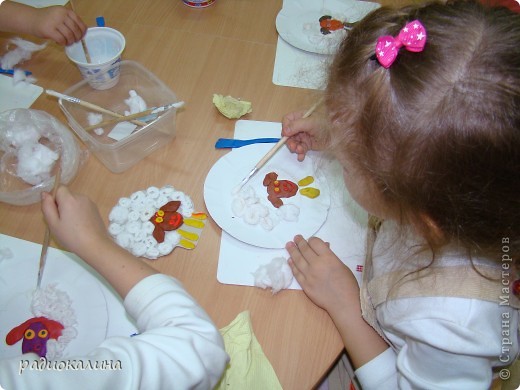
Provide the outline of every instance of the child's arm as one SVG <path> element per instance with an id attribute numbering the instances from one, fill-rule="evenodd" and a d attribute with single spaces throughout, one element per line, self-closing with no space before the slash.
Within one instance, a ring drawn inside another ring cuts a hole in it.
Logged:
<path id="1" fill-rule="evenodd" d="M 70 9 L 60 6 L 54 6 L 42 8 L 37 8 L 22 4 L 9 1 L 5 1 L 0 4 L 0 31 L 32 35 L 40 38 L 51 39 L 61 45 L 69 45 L 80 40 L 85 34 L 87 27 L 78 15 Z"/>
<path id="2" fill-rule="evenodd" d="M 42 193 L 42 210 L 51 232 L 66 249 L 75 253 L 102 275 L 114 288 L 124 298 L 133 286 L 143 279 L 158 272 L 116 244 L 109 236 L 95 204 L 85 196 L 71 193 L 67 187 L 61 185 L 57 191 L 55 200 L 49 193 Z"/>
<path id="3" fill-rule="evenodd" d="M 289 242 L 286 247 L 290 255 L 289 263 L 295 277 L 306 294 L 314 303 L 328 312 L 337 328 L 341 336 L 348 354 L 355 368 L 360 367 L 385 351 L 389 347 L 386 343 L 376 332 L 373 328 L 364 321 L 361 315 L 359 288 L 356 280 L 352 273 L 331 250 L 328 244 L 316 237 L 311 238 L 307 241 L 301 236 L 296 236 L 293 242 Z"/>
<path id="4" fill-rule="evenodd" d="M 318 112 L 314 112 L 309 118 L 302 118 L 305 112 L 301 111 L 299 112 L 295 112 L 285 115 L 282 121 L 282 136 L 286 136 L 289 137 L 286 144 L 291 152 L 298 154 L 298 161 L 303 161 L 307 152 L 311 150 L 319 150 L 323 149 L 323 145 L 319 140 L 318 136 L 326 124 L 326 119 L 325 114 Z"/>

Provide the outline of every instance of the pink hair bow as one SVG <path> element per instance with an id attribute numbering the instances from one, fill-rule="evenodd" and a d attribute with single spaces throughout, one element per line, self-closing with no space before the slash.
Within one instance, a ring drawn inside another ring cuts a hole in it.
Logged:
<path id="1" fill-rule="evenodd" d="M 395 60 L 400 48 L 404 46 L 408 51 L 415 52 L 421 52 L 423 49 L 426 42 L 427 35 L 424 27 L 419 20 L 415 20 L 406 24 L 397 37 L 387 36 L 383 36 L 378 39 L 376 46 L 376 56 L 380 64 L 385 68 L 389 68 Z"/>

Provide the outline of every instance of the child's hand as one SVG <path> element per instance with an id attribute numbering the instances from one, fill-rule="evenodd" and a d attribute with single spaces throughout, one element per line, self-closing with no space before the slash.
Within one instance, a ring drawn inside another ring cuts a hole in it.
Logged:
<path id="1" fill-rule="evenodd" d="M 55 200 L 50 193 L 42 193 L 42 210 L 47 223 L 51 232 L 66 249 L 75 253 L 84 258 L 91 251 L 96 249 L 105 240 L 111 240 L 109 236 L 96 206 L 90 199 L 85 196 L 71 193 L 68 188 L 64 186 L 60 186 L 57 190 Z"/>
<path id="2" fill-rule="evenodd" d="M 330 249 L 329 245 L 319 238 L 313 237 L 307 241 L 299 234 L 293 241 L 286 244 L 286 248 L 290 255 L 289 264 L 296 279 L 306 294 L 314 303 L 328 312 L 331 316 L 339 311 L 349 311 L 349 307 L 359 313 L 360 304 L 358 284 L 353 274 Z"/>
<path id="3" fill-rule="evenodd" d="M 52 7 L 38 8 L 34 9 L 32 24 L 32 34 L 41 38 L 50 39 L 61 45 L 70 45 L 80 40 L 86 33 L 87 27 L 78 15 L 73 11 L 61 6 L 50 6 Z"/>
<path id="4" fill-rule="evenodd" d="M 286 114 L 282 121 L 282 136 L 286 136 L 289 137 L 286 144 L 291 152 L 298 154 L 298 161 L 303 161 L 307 152 L 310 150 L 320 150 L 324 147 L 319 140 L 319 135 L 325 124 L 325 118 L 318 113 L 315 113 L 310 117 L 303 119 L 304 111 Z"/>

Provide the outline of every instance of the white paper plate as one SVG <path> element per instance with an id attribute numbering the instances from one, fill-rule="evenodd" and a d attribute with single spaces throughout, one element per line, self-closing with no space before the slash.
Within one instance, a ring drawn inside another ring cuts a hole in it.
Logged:
<path id="1" fill-rule="evenodd" d="M 323 2 L 316 2 L 312 4 L 301 2 L 286 6 L 278 13 L 276 20 L 276 27 L 279 34 L 285 41 L 299 49 L 320 54 L 334 54 L 342 41 L 348 32 L 344 30 L 325 35 L 320 32 L 319 18 L 325 15 L 329 15 L 336 19 L 349 22 L 357 22 L 373 10 L 379 8 L 380 4 L 368 2 L 349 0 L 328 0 Z"/>
<path id="2" fill-rule="evenodd" d="M 78 356 L 85 355 L 102 342 L 106 338 L 108 321 L 108 312 L 106 300 L 101 288 L 100 282 L 81 265 L 80 260 L 68 253 L 49 248 L 46 264 L 42 280 L 42 287 L 51 284 L 55 284 L 56 288 L 67 293 L 71 299 L 77 322 L 76 326 L 77 336 L 66 347 L 62 357 Z M 8 259 L 0 260 L 0 358 L 18 357 L 22 355 L 21 341 L 11 346 L 5 344 L 5 337 L 10 330 L 34 316 L 31 311 L 32 294 L 36 286 L 39 258 L 39 250 L 41 246 L 23 241 L 24 245 L 16 245 L 16 250 L 12 249 L 13 257 Z M 17 241 L 5 236 L 0 236 L 0 247 L 9 248 L 13 246 L 9 241 Z"/>
<path id="3" fill-rule="evenodd" d="M 250 185 L 260 199 L 265 195 L 265 203 L 273 214 L 277 210 L 267 199 L 267 191 L 262 183 L 266 174 L 272 171 L 276 172 L 281 180 L 290 180 L 295 183 L 307 176 L 313 176 L 315 180 L 310 186 L 320 189 L 320 195 L 313 200 L 298 193 L 293 197 L 283 199 L 284 204 L 293 204 L 300 208 L 299 220 L 295 222 L 281 221 L 269 232 L 259 225 L 249 225 L 240 218 L 235 216 L 232 211 L 233 191 L 259 160 L 271 149 L 273 145 L 262 145 L 258 144 L 236 149 L 222 157 L 212 168 L 207 176 L 204 187 L 204 197 L 208 211 L 217 224 L 226 232 L 242 242 L 264 248 L 283 248 L 287 242 L 293 239 L 296 234 L 300 234 L 308 238 L 318 231 L 326 220 L 330 203 L 330 196 L 329 187 L 326 179 L 317 168 L 313 159 L 308 156 L 303 162 L 298 162 L 296 156 L 290 152 L 284 147 L 275 154 L 267 164 L 252 177 L 246 185 Z"/>

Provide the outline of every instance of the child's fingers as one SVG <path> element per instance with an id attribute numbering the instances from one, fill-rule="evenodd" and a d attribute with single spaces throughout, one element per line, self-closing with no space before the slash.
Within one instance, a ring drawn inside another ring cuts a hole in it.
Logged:
<path id="1" fill-rule="evenodd" d="M 330 252 L 330 243 L 326 243 L 321 239 L 317 237 L 311 237 L 308 241 L 309 247 L 319 256 Z"/>
<path id="2" fill-rule="evenodd" d="M 64 23 L 56 27 L 58 31 L 61 36 L 60 42 L 56 42 L 63 45 L 70 45 L 76 42 L 75 35 L 73 31 L 68 25 Z"/>
<path id="3" fill-rule="evenodd" d="M 306 259 L 307 262 L 311 259 L 315 257 L 317 254 L 314 249 L 310 246 L 308 241 L 304 239 L 302 235 L 297 235 L 294 239 L 294 243 L 295 243 L 302 256 Z"/>
<path id="4" fill-rule="evenodd" d="M 44 217 L 48 225 L 53 225 L 59 221 L 59 214 L 58 207 L 56 203 L 55 199 L 51 194 L 47 192 L 43 192 L 41 196 L 42 200 L 41 206 Z"/>

